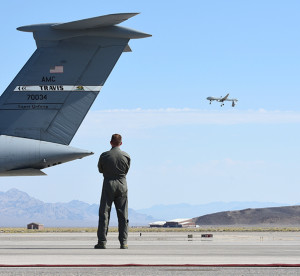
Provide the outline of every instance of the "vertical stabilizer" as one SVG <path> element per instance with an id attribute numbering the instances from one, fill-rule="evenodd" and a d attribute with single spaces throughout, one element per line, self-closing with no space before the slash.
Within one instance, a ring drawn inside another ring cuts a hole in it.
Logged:
<path id="1" fill-rule="evenodd" d="M 32 32 L 36 41 L 37 49 L 2 95 L 0 99 L 0 134 L 34 139 L 68 145 L 72 139 L 123 51 L 129 51 L 128 41 L 133 38 L 141 38 L 151 36 L 144 33 L 115 25 L 135 15 L 135 13 L 126 13 L 103 16 L 66 23 L 41 24 L 19 27 L 20 31 Z"/>

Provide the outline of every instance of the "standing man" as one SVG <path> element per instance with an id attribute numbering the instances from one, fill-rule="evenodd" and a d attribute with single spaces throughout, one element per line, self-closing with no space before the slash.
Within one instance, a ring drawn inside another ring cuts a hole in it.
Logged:
<path id="1" fill-rule="evenodd" d="M 120 134 L 113 134 L 110 143 L 112 147 L 110 151 L 102 153 L 99 159 L 98 166 L 99 172 L 103 174 L 104 177 L 99 212 L 99 221 L 97 234 L 98 242 L 94 247 L 96 249 L 106 249 L 107 235 L 109 222 L 112 203 L 114 202 L 118 218 L 118 223 L 120 247 L 122 249 L 128 249 L 127 241 L 128 231 L 128 198 L 126 176 L 130 167 L 130 156 L 125 152 L 120 150 L 120 146 L 122 145 L 122 138 Z"/>

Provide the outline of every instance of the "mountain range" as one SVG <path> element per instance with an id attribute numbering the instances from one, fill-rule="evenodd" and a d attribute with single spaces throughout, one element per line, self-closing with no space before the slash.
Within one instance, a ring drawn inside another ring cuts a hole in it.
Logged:
<path id="1" fill-rule="evenodd" d="M 0 227 L 23 227 L 32 222 L 42 223 L 46 227 L 97 227 L 99 205 L 95 204 L 91 204 L 76 200 L 66 203 L 46 203 L 30 196 L 26 193 L 15 189 L 11 189 L 6 192 L 0 192 Z M 146 225 L 156 219 L 153 217 L 139 213 L 134 210 L 129 208 L 129 218 L 131 226 L 137 226 Z M 117 225 L 117 218 L 115 210 L 112 208 L 111 215 L 110 225 L 113 226 Z"/>
<path id="2" fill-rule="evenodd" d="M 35 222 L 44 224 L 45 227 L 97 227 L 99 204 L 89 204 L 81 201 L 75 200 L 65 203 L 46 203 L 30 196 L 26 193 L 16 189 L 11 189 L 6 192 L 0 192 L 0 227 L 25 227 L 28 223 Z M 192 218 L 199 219 L 199 222 L 202 226 L 204 222 L 213 224 L 213 221 L 208 219 L 207 215 L 221 212 L 225 210 L 229 212 L 248 208 L 257 208 L 278 207 L 285 204 L 270 202 L 214 202 L 213 203 L 196 205 L 184 204 L 162 205 L 156 205 L 150 208 L 136 210 L 129 208 L 129 216 L 130 226 L 146 226 L 151 222 L 159 220 L 165 221 L 178 218 Z M 117 218 L 115 210 L 112 208 L 110 226 L 117 226 Z M 222 213 L 226 218 L 226 211 Z M 205 216 L 205 220 L 198 218 Z M 224 220 L 225 225 L 228 223 Z"/>

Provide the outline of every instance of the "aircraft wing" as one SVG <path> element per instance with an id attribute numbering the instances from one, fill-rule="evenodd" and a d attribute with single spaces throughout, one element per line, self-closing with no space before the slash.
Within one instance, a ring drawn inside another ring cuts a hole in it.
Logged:
<path id="1" fill-rule="evenodd" d="M 229 95 L 228 93 L 225 97 L 221 98 L 221 102 L 222 101 L 228 100 L 227 99 Z"/>
<path id="2" fill-rule="evenodd" d="M 238 99 L 233 98 L 235 99 L 231 99 L 227 98 L 226 101 L 236 101 L 237 103 Z"/>

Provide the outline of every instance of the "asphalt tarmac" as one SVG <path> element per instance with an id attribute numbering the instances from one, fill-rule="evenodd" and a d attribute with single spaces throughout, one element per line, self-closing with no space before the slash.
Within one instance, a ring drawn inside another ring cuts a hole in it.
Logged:
<path id="1" fill-rule="evenodd" d="M 14 234 L 0 233 L 0 275 L 109 275 L 300 275 L 300 232 L 214 232 L 212 238 L 202 238 L 201 235 L 206 233 L 194 232 L 155 232 L 129 233 L 128 250 L 120 250 L 116 233 L 109 233 L 107 249 L 94 249 L 93 247 L 97 240 L 96 233 L 32 233 Z"/>

